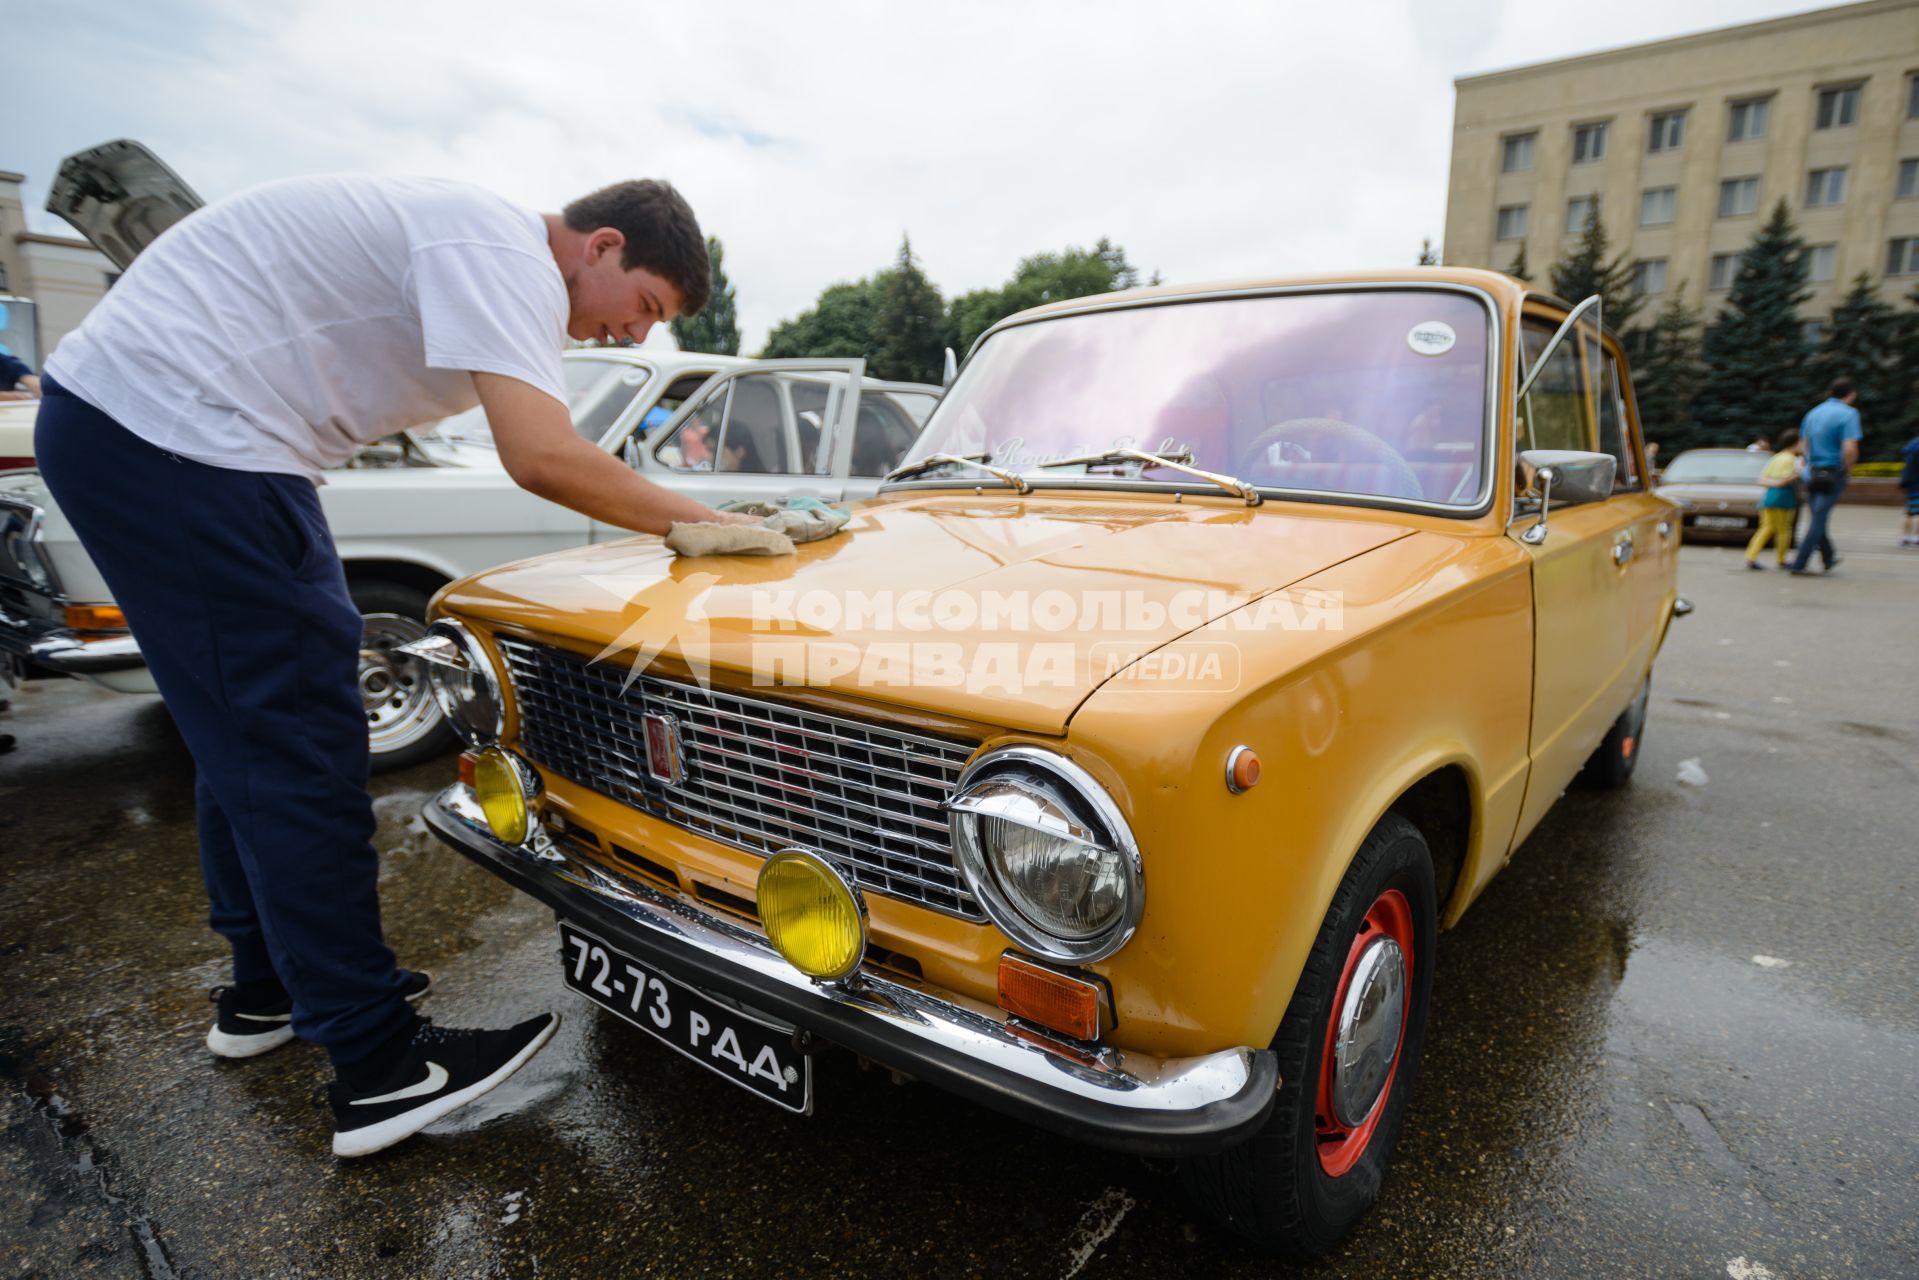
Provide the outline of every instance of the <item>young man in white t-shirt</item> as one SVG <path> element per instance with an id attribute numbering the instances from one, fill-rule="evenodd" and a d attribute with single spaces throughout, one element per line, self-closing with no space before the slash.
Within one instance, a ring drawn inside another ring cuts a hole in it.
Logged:
<path id="1" fill-rule="evenodd" d="M 271 183 L 207 207 L 170 228 L 144 252 L 47 363 L 35 444 L 41 473 L 119 602 L 196 764 L 201 856 L 214 928 L 233 945 L 233 985 L 219 989 L 209 1049 L 226 1057 L 252 1057 L 300 1035 L 326 1047 L 334 1065 L 335 1155 L 362 1155 L 395 1143 L 506 1079 L 550 1038 L 559 1020 L 549 1013 L 497 1032 L 437 1029 L 410 1009 L 430 980 L 397 968 L 380 930 L 365 720 L 356 678 L 361 629 L 314 487 L 361 444 L 483 404 L 505 469 L 521 487 L 612 525 L 661 534 L 674 522 L 730 519 L 650 482 L 573 432 L 559 355 L 566 339 L 642 339 L 653 324 L 698 311 L 711 291 L 705 241 L 685 200 L 663 182 L 621 182 L 544 216 L 462 183 L 342 175 Z"/>

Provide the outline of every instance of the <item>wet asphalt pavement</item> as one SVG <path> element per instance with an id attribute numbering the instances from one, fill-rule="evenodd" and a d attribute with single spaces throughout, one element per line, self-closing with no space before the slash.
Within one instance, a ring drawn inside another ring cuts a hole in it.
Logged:
<path id="1" fill-rule="evenodd" d="M 300 1043 L 251 1062 L 218 1062 L 204 1050 L 208 988 L 224 979 L 225 946 L 205 928 L 192 825 L 191 767 L 159 701 L 46 680 L 25 686 L 3 726 L 21 739 L 0 766 L 0 1265 L 6 1276 L 1125 1276 L 1294 1274 L 1206 1225 L 1187 1206 L 1172 1168 L 1074 1146 L 831 1053 L 818 1066 L 816 1116 L 788 1118 L 562 990 L 551 915 L 434 841 L 415 814 L 452 771 L 450 759 L 376 781 L 387 932 L 403 962 L 437 975 L 426 1009 L 445 1025 L 502 1024 L 551 1006 L 567 1018 L 554 1042 L 496 1093 L 390 1152 L 348 1165 L 331 1159 L 321 1051 Z M 1442 945 L 1422 1076 L 1382 1202 L 1354 1238 L 1310 1275 L 1815 1277 L 1919 1275 L 1919 622 L 1919 553 L 1898 551 L 1893 512 L 1844 509 L 1838 535 L 1849 559 L 1831 580 L 1744 573 L 1734 550 L 1687 548 L 1680 583 L 1699 611 L 1676 625 L 1657 669 L 1641 770 L 1625 793 L 1571 792 Z M 1703 785 L 1678 781 L 1685 761 L 1704 771 Z"/>

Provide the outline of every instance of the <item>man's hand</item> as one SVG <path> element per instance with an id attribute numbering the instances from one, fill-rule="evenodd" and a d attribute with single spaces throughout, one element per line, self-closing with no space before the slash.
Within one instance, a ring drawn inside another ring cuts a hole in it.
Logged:
<path id="1" fill-rule="evenodd" d="M 754 523 L 754 519 L 713 510 L 691 498 L 644 479 L 619 460 L 578 436 L 564 404 L 518 378 L 476 371 L 473 378 L 504 467 L 516 484 L 530 492 L 579 512 L 596 521 L 639 532 L 664 535 L 674 523 Z"/>

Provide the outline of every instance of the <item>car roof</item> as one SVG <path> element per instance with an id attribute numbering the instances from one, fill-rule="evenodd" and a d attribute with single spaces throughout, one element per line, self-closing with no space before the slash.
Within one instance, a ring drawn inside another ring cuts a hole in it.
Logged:
<path id="1" fill-rule="evenodd" d="M 1565 306 L 1564 302 L 1533 291 L 1524 282 L 1500 272 L 1474 268 L 1438 267 L 1430 268 L 1394 268 L 1233 279 L 1192 284 L 1163 284 L 1057 301 L 1020 312 L 1000 323 L 1009 324 L 1082 310 L 1120 306 L 1163 300 L 1221 297 L 1283 289 L 1391 284 L 1419 286 L 1446 285 L 1474 288 L 1490 294 L 1499 305 L 1518 305 L 1529 297 Z"/>

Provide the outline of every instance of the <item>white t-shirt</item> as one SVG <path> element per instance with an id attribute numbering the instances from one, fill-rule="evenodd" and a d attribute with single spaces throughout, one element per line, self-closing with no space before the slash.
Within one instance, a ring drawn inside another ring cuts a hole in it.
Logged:
<path id="1" fill-rule="evenodd" d="M 469 370 L 509 375 L 567 402 L 561 362 L 570 304 L 540 216 L 467 183 L 350 175 L 286 180 L 257 187 L 187 216 L 149 246 L 46 363 L 52 378 L 144 439 L 179 456 L 225 468 L 298 474 L 323 483 L 320 471 L 346 461 L 361 444 L 471 408 L 478 400 Z"/>

